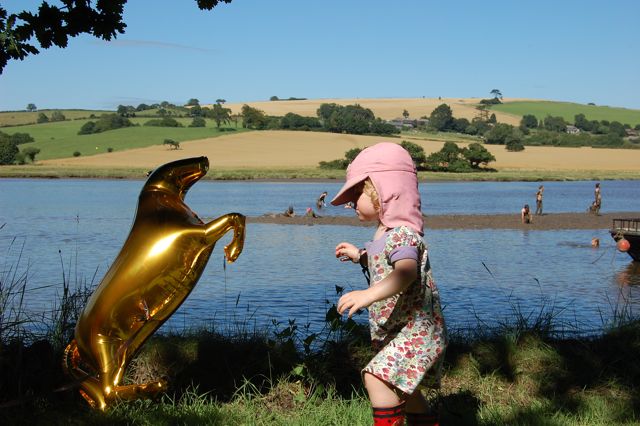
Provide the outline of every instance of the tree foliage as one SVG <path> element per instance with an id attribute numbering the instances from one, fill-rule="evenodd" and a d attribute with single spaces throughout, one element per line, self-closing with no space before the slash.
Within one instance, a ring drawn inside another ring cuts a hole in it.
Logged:
<path id="1" fill-rule="evenodd" d="M 488 151 L 482 144 L 478 143 L 471 143 L 464 149 L 462 153 L 464 157 L 468 160 L 472 168 L 477 169 L 482 165 L 486 166 L 490 162 L 496 160 L 495 156 Z"/>
<path id="2" fill-rule="evenodd" d="M 522 140 L 522 133 L 518 129 L 514 128 L 514 126 L 503 123 L 498 123 L 492 128 L 487 132 L 486 132 L 484 136 L 487 144 L 495 144 L 504 145 L 510 140 L 517 139 Z"/>
<path id="3" fill-rule="evenodd" d="M 319 167 L 323 169 L 346 169 L 348 166 L 357 156 L 363 149 L 358 148 L 354 148 L 345 152 L 344 158 L 328 161 L 319 161 Z"/>
<path id="4" fill-rule="evenodd" d="M 426 158 L 425 165 L 426 169 L 435 171 L 458 172 L 468 172 L 482 170 L 490 170 L 492 169 L 480 168 L 481 165 L 487 166 L 489 162 L 495 161 L 495 157 L 483 146 L 478 143 L 472 143 L 466 148 L 461 148 L 453 142 L 449 141 L 445 143 L 440 151 L 432 153 Z"/>
<path id="5" fill-rule="evenodd" d="M 216 123 L 216 127 L 220 128 L 221 124 L 225 124 L 231 122 L 231 114 L 232 110 L 228 108 L 223 107 L 221 103 L 217 103 L 213 105 L 211 110 L 207 113 L 207 117 L 212 118 Z"/>
<path id="6" fill-rule="evenodd" d="M 538 121 L 535 115 L 529 114 L 524 114 L 520 122 L 520 126 L 521 128 L 534 129 L 538 127 Z"/>
<path id="7" fill-rule="evenodd" d="M 315 129 L 320 129 L 322 125 L 317 117 L 306 117 L 293 113 L 287 113 L 281 120 L 280 124 L 282 129 L 293 130 L 300 130 L 307 131 Z"/>
<path id="8" fill-rule="evenodd" d="M 25 158 L 31 160 L 29 161 L 34 162 L 35 160 L 36 155 L 40 153 L 40 149 L 39 149 L 35 147 L 25 147 L 21 152 L 24 156 Z"/>
<path id="9" fill-rule="evenodd" d="M 175 119 L 171 117 L 162 117 L 164 118 L 156 119 L 151 119 L 144 123 L 144 126 L 167 127 L 184 127 L 182 124 Z"/>
<path id="10" fill-rule="evenodd" d="M 12 141 L 9 135 L 0 131 L 0 165 L 4 165 L 13 164 L 19 151 L 17 146 L 14 141 Z"/>
<path id="11" fill-rule="evenodd" d="M 429 126 L 439 131 L 445 131 L 451 128 L 453 123 L 453 116 L 451 108 L 446 104 L 441 104 L 432 111 L 429 118 Z"/>
<path id="12" fill-rule="evenodd" d="M 169 148 L 172 149 L 176 150 L 180 149 L 180 143 L 172 139 L 164 139 L 163 144 L 164 145 L 169 145 Z"/>
<path id="13" fill-rule="evenodd" d="M 243 123 L 243 127 L 251 129 L 266 129 L 268 125 L 268 119 L 266 115 L 263 111 L 245 104 L 242 108 Z"/>
<path id="14" fill-rule="evenodd" d="M 200 117 L 194 117 L 192 121 L 189 125 L 189 127 L 206 127 L 206 121 L 204 118 Z"/>
<path id="15" fill-rule="evenodd" d="M 559 116 L 555 117 L 549 115 L 543 119 L 543 125 L 546 130 L 558 132 L 565 132 L 567 124 L 563 118 Z"/>
<path id="16" fill-rule="evenodd" d="M 402 141 L 400 145 L 409 153 L 413 161 L 416 168 L 422 170 L 424 166 L 426 159 L 426 155 L 424 149 L 420 145 L 410 142 L 406 141 Z"/>
<path id="17" fill-rule="evenodd" d="M 113 130 L 125 127 L 135 126 L 128 118 L 115 114 L 103 114 L 98 121 L 88 121 L 82 126 L 78 133 L 80 135 L 99 133 L 106 131 Z"/>
<path id="18" fill-rule="evenodd" d="M 126 25 L 123 21 L 124 6 L 128 0 L 99 0 L 95 2 L 88 0 L 60 0 L 61 6 L 55 6 L 43 1 L 35 12 L 24 10 L 20 12 L 9 14 L 0 4 L 0 75 L 10 60 L 24 60 L 27 56 L 38 54 L 41 49 L 47 49 L 54 46 L 63 48 L 67 47 L 69 38 L 84 34 L 89 34 L 105 40 L 110 40 L 125 32 Z M 220 3 L 231 3 L 232 0 L 196 0 L 197 6 L 202 10 L 210 10 Z"/>

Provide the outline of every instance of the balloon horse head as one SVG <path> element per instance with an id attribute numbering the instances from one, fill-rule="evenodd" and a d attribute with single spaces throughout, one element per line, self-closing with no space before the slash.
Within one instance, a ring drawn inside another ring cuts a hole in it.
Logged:
<path id="1" fill-rule="evenodd" d="M 120 385 L 125 369 L 145 341 L 167 320 L 189 295 L 199 279 L 218 240 L 231 229 L 234 233 L 232 240 L 224 249 L 227 262 L 234 262 L 242 251 L 245 233 L 245 217 L 237 213 L 229 213 L 205 224 L 184 202 L 185 195 L 191 186 L 206 174 L 209 162 L 205 156 L 180 160 L 163 165 L 150 174 L 140 193 L 136 214 L 129 234 L 120 252 L 100 283 L 90 297 L 77 322 L 74 339 L 65 349 L 64 364 L 65 372 L 80 384 L 80 392 L 92 407 L 103 410 L 116 399 L 133 399 L 143 396 L 152 396 L 164 390 L 166 383 L 160 382 Z"/>

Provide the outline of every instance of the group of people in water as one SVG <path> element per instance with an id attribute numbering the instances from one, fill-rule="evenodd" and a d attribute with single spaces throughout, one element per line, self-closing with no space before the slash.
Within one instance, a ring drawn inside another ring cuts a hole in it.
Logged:
<path id="1" fill-rule="evenodd" d="M 594 196 L 594 200 L 588 208 L 587 211 L 595 215 L 599 215 L 602 200 L 600 186 L 600 182 L 595 183 Z M 543 214 L 543 200 L 544 186 L 540 185 L 535 195 L 536 207 L 535 215 L 540 216 Z M 521 211 L 521 222 L 527 224 L 533 222 L 533 216 L 530 209 L 529 204 L 525 204 Z"/>
<path id="2" fill-rule="evenodd" d="M 325 191 L 321 193 L 321 194 L 316 201 L 316 206 L 319 211 L 326 206 L 326 198 L 329 192 Z M 321 217 L 314 211 L 312 207 L 308 207 L 305 212 L 304 217 L 308 217 L 317 218 Z M 289 205 L 282 215 L 286 217 L 292 217 L 296 216 L 293 206 Z"/>

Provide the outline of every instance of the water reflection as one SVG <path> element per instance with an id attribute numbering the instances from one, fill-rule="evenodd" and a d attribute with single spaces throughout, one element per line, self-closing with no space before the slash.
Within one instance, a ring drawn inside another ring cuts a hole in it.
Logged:
<path id="1" fill-rule="evenodd" d="M 640 262 L 630 262 L 628 265 L 618 272 L 616 273 L 615 278 L 616 283 L 621 287 L 632 286 L 640 286 Z"/>

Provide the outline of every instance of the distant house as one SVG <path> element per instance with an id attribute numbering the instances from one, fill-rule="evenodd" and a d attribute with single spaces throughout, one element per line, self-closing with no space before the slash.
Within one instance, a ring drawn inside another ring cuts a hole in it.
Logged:
<path id="1" fill-rule="evenodd" d="M 573 125 L 567 125 L 566 128 L 566 133 L 572 134 L 576 134 L 580 133 L 580 129 Z"/>
<path id="2" fill-rule="evenodd" d="M 391 120 L 388 120 L 387 123 L 392 125 L 401 130 L 404 128 L 415 129 L 413 128 L 425 126 L 429 123 L 427 119 L 409 119 L 395 118 Z"/>

